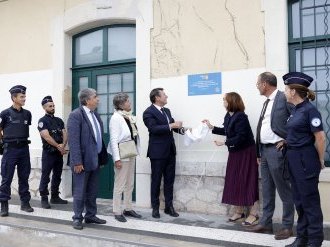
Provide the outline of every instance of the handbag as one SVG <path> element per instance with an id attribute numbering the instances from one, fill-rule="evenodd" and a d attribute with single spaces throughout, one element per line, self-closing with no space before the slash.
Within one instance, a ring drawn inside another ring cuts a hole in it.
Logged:
<path id="1" fill-rule="evenodd" d="M 130 141 L 123 142 L 118 144 L 119 148 L 119 150 L 120 158 L 122 159 L 134 157 L 138 155 L 137 149 L 134 140 L 130 140 Z"/>

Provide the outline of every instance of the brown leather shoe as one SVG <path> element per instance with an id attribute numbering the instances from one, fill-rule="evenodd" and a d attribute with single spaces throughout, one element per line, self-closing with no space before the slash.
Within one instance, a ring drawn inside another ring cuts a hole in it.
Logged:
<path id="1" fill-rule="evenodd" d="M 273 229 L 268 227 L 266 227 L 262 225 L 258 224 L 259 225 L 252 226 L 247 228 L 247 230 L 252 232 L 259 233 L 264 233 L 271 234 L 273 233 Z"/>
<path id="2" fill-rule="evenodd" d="M 281 229 L 276 233 L 274 237 L 276 240 L 280 240 L 287 239 L 292 236 L 293 236 L 293 232 L 292 229 L 289 229 L 283 228 Z"/>

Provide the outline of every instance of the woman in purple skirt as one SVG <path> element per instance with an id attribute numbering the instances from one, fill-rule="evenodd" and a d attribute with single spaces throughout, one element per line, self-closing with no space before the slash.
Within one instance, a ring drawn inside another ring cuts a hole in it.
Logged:
<path id="1" fill-rule="evenodd" d="M 234 214 L 229 218 L 229 222 L 236 222 L 245 219 L 242 224 L 246 226 L 254 225 L 258 223 L 258 202 L 259 198 L 258 185 L 258 167 L 256 153 L 255 141 L 247 115 L 244 113 L 245 107 L 241 97 L 237 92 L 229 92 L 224 95 L 223 104 L 227 111 L 224 120 L 223 127 L 217 127 L 210 124 L 209 120 L 203 120 L 212 131 L 213 134 L 226 136 L 226 141 L 215 141 L 215 144 L 219 146 L 226 145 L 228 149 L 229 153 L 227 164 L 226 174 L 222 200 L 223 203 L 235 206 Z M 245 215 L 244 210 L 246 206 L 249 212 L 249 216 Z"/>

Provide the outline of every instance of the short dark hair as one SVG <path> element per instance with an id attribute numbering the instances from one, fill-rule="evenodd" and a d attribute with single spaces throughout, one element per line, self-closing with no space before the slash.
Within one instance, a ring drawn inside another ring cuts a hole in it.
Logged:
<path id="1" fill-rule="evenodd" d="M 161 88 L 155 88 L 151 90 L 150 94 L 149 98 L 150 96 L 150 99 L 151 103 L 155 103 L 156 97 L 156 96 L 160 96 L 160 91 L 162 91 L 165 89 Z"/>
<path id="2" fill-rule="evenodd" d="M 227 107 L 227 111 L 230 112 L 244 112 L 245 108 L 243 101 L 241 97 L 238 93 L 234 92 L 228 92 L 230 93 L 226 93 L 225 98 L 228 104 Z"/>
<path id="3" fill-rule="evenodd" d="M 277 87 L 277 79 L 275 75 L 273 73 L 269 72 L 264 72 L 259 75 L 259 77 L 260 81 L 265 82 L 270 85 L 274 87 Z"/>

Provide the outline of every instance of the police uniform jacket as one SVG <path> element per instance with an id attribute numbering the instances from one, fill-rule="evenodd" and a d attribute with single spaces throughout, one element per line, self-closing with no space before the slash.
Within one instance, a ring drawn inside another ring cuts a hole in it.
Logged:
<path id="1" fill-rule="evenodd" d="M 39 119 L 38 124 L 38 129 L 40 133 L 43 130 L 48 130 L 48 131 L 50 135 L 56 142 L 60 144 L 63 143 L 63 135 L 62 130 L 65 128 L 63 120 L 50 114 L 44 114 L 46 115 Z M 43 149 L 49 152 L 53 152 L 58 151 L 57 148 L 51 145 L 43 138 L 41 138 L 42 140 L 43 145 Z"/>
<path id="2" fill-rule="evenodd" d="M 31 113 L 27 110 L 22 108 L 19 111 L 12 106 L 11 106 L 0 113 L 0 126 L 3 130 L 3 142 L 6 143 L 16 142 L 17 143 L 22 142 L 26 142 L 29 137 L 29 125 L 31 125 L 32 117 Z"/>

